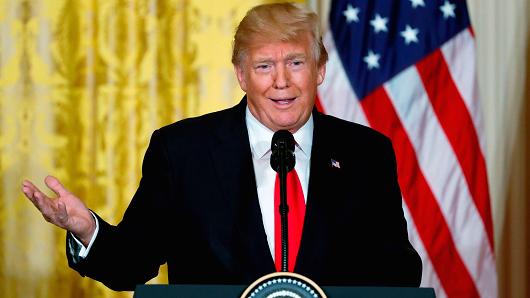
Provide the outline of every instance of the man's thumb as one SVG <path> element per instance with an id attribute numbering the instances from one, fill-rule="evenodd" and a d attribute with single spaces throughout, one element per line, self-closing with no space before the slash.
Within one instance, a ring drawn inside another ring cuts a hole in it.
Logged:
<path id="1" fill-rule="evenodd" d="M 58 179 L 50 175 L 46 177 L 44 181 L 47 186 L 59 196 L 61 196 L 68 192 L 64 186 L 62 185 Z"/>

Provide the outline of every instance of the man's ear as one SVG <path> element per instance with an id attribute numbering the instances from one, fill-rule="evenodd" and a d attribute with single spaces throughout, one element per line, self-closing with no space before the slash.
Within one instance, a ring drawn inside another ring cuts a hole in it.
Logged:
<path id="1" fill-rule="evenodd" d="M 239 83 L 241 89 L 245 92 L 247 91 L 247 86 L 244 70 L 241 66 L 242 65 L 235 65 L 234 68 L 235 73 Z"/>
<path id="2" fill-rule="evenodd" d="M 317 85 L 320 85 L 323 81 L 325 77 L 326 69 L 326 63 L 324 63 L 324 64 L 318 67 L 317 74 Z"/>

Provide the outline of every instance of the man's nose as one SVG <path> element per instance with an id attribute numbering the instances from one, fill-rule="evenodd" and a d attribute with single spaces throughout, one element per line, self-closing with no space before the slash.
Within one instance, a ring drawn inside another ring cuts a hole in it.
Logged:
<path id="1" fill-rule="evenodd" d="M 283 89 L 289 87 L 289 74 L 287 70 L 286 72 L 285 66 L 281 66 L 276 68 L 276 70 L 274 82 L 274 87 L 277 89 Z"/>

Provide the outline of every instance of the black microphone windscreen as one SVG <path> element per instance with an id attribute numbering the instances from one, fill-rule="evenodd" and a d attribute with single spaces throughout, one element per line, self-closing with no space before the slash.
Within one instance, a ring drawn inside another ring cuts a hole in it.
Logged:
<path id="1" fill-rule="evenodd" d="M 285 166 L 287 172 L 293 169 L 295 164 L 295 157 L 294 153 L 295 149 L 295 141 L 293 135 L 289 131 L 285 130 L 279 130 L 274 133 L 271 143 L 271 148 L 272 154 L 270 163 L 272 168 L 277 172 L 279 171 L 282 164 Z"/>
<path id="2" fill-rule="evenodd" d="M 283 144 L 285 144 L 287 150 L 290 150 L 294 152 L 295 141 L 293 136 L 289 131 L 285 130 L 280 130 L 275 132 L 272 138 L 271 147 L 271 149 L 273 152 L 278 149 Z"/>

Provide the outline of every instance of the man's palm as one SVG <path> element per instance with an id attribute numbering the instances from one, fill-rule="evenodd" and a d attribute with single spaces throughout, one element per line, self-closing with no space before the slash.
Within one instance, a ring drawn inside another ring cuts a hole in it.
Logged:
<path id="1" fill-rule="evenodd" d="M 60 182 L 57 178 L 48 175 L 45 180 L 46 185 L 58 196 L 54 199 L 48 197 L 34 185 L 31 181 L 25 180 L 23 183 L 22 190 L 27 198 L 34 204 L 48 222 L 71 232 L 80 239 L 82 243 L 86 246 L 90 240 L 95 230 L 95 223 L 93 217 L 88 209 L 82 201 L 67 190 Z"/>

